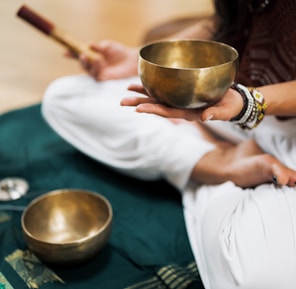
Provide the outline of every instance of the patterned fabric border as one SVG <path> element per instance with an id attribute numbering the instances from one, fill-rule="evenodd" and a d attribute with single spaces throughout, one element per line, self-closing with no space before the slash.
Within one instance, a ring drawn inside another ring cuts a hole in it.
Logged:
<path id="1" fill-rule="evenodd" d="M 38 288 L 43 284 L 51 282 L 57 282 L 64 283 L 64 281 L 52 271 L 43 264 L 34 254 L 29 251 L 16 250 L 11 254 L 5 258 L 5 259 L 18 274 L 26 283 L 29 288 L 34 288 L 34 289 Z"/>
<path id="2" fill-rule="evenodd" d="M 156 272 L 156 276 L 150 279 L 125 288 L 126 289 L 186 289 L 194 283 L 199 282 L 201 285 L 201 281 L 197 267 L 195 262 L 191 262 L 187 267 L 183 268 L 178 265 L 174 264 L 169 265 L 161 268 Z"/>
<path id="3" fill-rule="evenodd" d="M 0 274 L 0 289 L 14 289 L 2 273 L 1 271 Z"/>

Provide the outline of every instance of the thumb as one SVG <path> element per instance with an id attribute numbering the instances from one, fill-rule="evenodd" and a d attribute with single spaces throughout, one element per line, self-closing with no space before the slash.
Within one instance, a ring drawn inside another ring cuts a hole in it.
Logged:
<path id="1" fill-rule="evenodd" d="M 204 109 L 201 114 L 201 119 L 202 121 L 217 120 L 221 120 L 226 121 L 230 120 L 232 116 L 230 115 L 229 111 L 224 108 L 225 107 L 215 106 L 211 106 L 209 107 Z"/>

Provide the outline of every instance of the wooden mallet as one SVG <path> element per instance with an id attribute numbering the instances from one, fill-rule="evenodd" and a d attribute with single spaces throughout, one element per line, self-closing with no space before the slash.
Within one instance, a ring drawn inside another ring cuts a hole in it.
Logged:
<path id="1" fill-rule="evenodd" d="M 48 20 L 44 17 L 37 13 L 27 6 L 23 4 L 20 8 L 17 13 L 17 17 L 18 16 L 39 30 L 59 43 L 63 45 L 73 53 L 78 56 L 80 53 L 84 53 L 90 60 L 96 59 L 99 55 L 89 49 L 89 48 L 78 41 L 75 40 L 69 35 L 64 31 L 58 27 L 52 22 Z"/>

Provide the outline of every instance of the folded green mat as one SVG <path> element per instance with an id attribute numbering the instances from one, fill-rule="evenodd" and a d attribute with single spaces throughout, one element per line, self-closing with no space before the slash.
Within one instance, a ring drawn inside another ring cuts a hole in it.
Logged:
<path id="1" fill-rule="evenodd" d="M 27 108 L 13 111 L 0 116 L 0 179 L 11 176 L 25 178 L 30 186 L 28 194 L 22 198 L 14 201 L 0 202 L 0 289 L 45 288 L 83 289 L 88 288 L 100 289 L 145 288 L 203 288 L 196 267 L 186 232 L 180 194 L 165 181 L 146 182 L 118 174 L 81 153 L 56 135 L 42 118 L 39 104 Z M 46 192 L 63 188 L 81 188 L 97 192 L 107 197 L 113 207 L 114 217 L 111 237 L 106 247 L 93 259 L 86 263 L 70 268 L 61 268 L 42 264 L 28 251 L 21 232 L 20 219 L 23 208 L 35 197 Z"/>

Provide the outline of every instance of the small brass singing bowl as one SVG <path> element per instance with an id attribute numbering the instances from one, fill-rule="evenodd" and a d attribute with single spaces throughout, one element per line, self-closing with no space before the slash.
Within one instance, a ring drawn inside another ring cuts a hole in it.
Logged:
<path id="1" fill-rule="evenodd" d="M 91 191 L 71 189 L 62 189 L 49 192 L 33 200 L 26 208 L 21 217 L 21 223 L 25 241 L 29 249 L 41 260 L 46 263 L 50 263 L 60 265 L 71 265 L 84 262 L 94 257 L 106 244 L 110 236 L 113 216 L 112 208 L 108 200 L 100 194 Z"/>
<path id="2" fill-rule="evenodd" d="M 238 52 L 232 47 L 221 42 L 197 40 L 174 40 L 170 41 L 161 41 L 148 44 L 140 49 L 138 66 L 139 70 L 139 75 L 143 85 L 150 95 L 158 101 L 169 106 L 180 108 L 200 108 L 215 103 L 221 99 L 234 81 L 236 76 L 238 65 Z"/>

